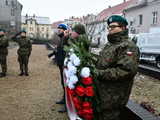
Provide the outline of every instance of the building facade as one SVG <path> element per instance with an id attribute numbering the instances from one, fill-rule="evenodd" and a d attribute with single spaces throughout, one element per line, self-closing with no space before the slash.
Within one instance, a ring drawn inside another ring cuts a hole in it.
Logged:
<path id="1" fill-rule="evenodd" d="M 27 16 L 22 16 L 22 24 L 21 29 L 26 31 L 27 32 L 27 36 L 31 38 L 46 39 L 52 39 L 53 32 L 52 27 L 52 25 L 50 23 L 50 19 L 47 17 L 39 17 L 34 15 L 32 16 L 25 15 Z"/>
<path id="2" fill-rule="evenodd" d="M 88 21 L 85 21 L 86 26 L 88 34 L 92 42 L 92 43 L 97 44 L 98 44 L 99 47 L 104 47 L 104 45 L 108 42 L 107 37 L 108 32 L 107 27 L 107 23 L 106 21 L 108 18 L 109 17 L 114 14 L 114 15 L 117 14 L 115 15 L 120 15 L 124 16 L 124 9 L 128 8 L 130 6 L 136 2 L 136 0 L 124 0 L 123 2 L 117 5 L 113 6 L 107 6 L 109 7 L 105 9 L 99 13 L 96 17 L 93 15 L 86 16 L 89 17 L 85 19 Z"/>
<path id="3" fill-rule="evenodd" d="M 160 0 L 139 0 L 139 2 L 135 5 L 125 10 L 125 16 L 127 19 L 129 23 L 130 34 L 131 33 L 135 34 L 142 33 L 154 32 L 159 31 L 160 33 Z"/>
<path id="4" fill-rule="evenodd" d="M 3 28 L 7 30 L 7 31 L 12 33 L 12 32 L 14 33 L 20 31 L 21 27 L 21 17 L 22 7 L 23 7 L 21 3 L 20 3 L 16 0 L 0 0 L 0 28 Z"/>

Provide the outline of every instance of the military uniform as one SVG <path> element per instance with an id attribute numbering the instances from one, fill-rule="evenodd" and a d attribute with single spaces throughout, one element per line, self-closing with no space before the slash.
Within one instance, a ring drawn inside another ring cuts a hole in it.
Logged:
<path id="1" fill-rule="evenodd" d="M 100 53 L 97 63 L 97 70 L 99 74 L 99 78 L 97 83 L 97 87 L 100 98 L 101 104 L 101 118 L 98 120 L 120 120 L 120 113 L 123 109 L 127 103 L 131 90 L 133 83 L 134 76 L 136 75 L 138 67 L 139 51 L 136 45 L 131 41 L 129 41 L 128 34 L 128 30 L 126 30 L 110 35 L 108 35 L 108 42 L 104 48 Z"/>
<path id="2" fill-rule="evenodd" d="M 8 48 L 7 50 L 8 44 L 8 40 L 6 36 L 1 36 L 0 39 L 0 62 L 2 69 L 2 74 L 1 72 L 2 76 L 6 76 L 7 68 L 7 62 Z"/>
<path id="3" fill-rule="evenodd" d="M 61 79 L 61 84 L 63 88 L 63 96 L 61 100 L 56 102 L 56 104 L 64 104 L 64 108 L 63 108 L 57 111 L 61 113 L 66 112 L 65 99 L 65 89 L 64 84 L 63 73 L 64 61 L 66 53 L 65 53 L 64 49 L 64 45 L 67 44 L 68 38 L 64 36 L 64 31 L 68 29 L 66 25 L 64 24 L 59 24 L 57 28 L 62 32 L 59 32 L 58 37 L 59 35 L 60 41 L 57 47 L 57 49 L 55 54 L 55 58 L 57 65 L 59 68 Z"/>
<path id="4" fill-rule="evenodd" d="M 23 75 L 24 74 L 28 76 L 28 67 L 29 57 L 31 53 L 32 49 L 32 44 L 29 38 L 25 37 L 18 37 L 20 38 L 14 37 L 14 39 L 13 37 L 14 41 L 18 43 L 19 47 L 19 48 L 17 52 L 18 56 L 18 60 L 20 67 L 20 71 L 21 71 L 20 75 Z"/>

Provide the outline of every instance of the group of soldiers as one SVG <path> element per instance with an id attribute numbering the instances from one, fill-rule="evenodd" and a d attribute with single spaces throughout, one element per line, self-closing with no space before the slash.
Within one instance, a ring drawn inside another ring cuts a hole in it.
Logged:
<path id="1" fill-rule="evenodd" d="M 99 118 L 96 120 L 120 120 L 120 115 L 128 101 L 131 91 L 133 83 L 134 77 L 137 72 L 139 56 L 139 52 L 138 48 L 135 43 L 129 40 L 127 27 L 128 23 L 124 17 L 116 15 L 112 15 L 114 16 L 109 17 L 107 21 L 109 34 L 107 36 L 108 42 L 97 57 L 96 68 L 95 68 L 98 73 L 98 79 L 95 84 L 96 84 L 100 99 L 100 106 L 101 110 L 99 112 Z M 18 52 L 17 50 L 18 55 L 18 59 L 20 67 L 20 76 L 24 75 L 28 76 L 28 65 L 29 57 L 31 53 L 32 49 L 32 45 L 30 41 L 26 36 L 26 31 L 22 31 L 11 39 L 18 43 L 19 47 Z M 58 35 L 61 39 L 59 44 L 57 47 L 56 57 L 56 61 L 60 71 L 61 79 L 61 83 L 64 91 L 63 71 L 64 63 L 64 59 L 66 54 L 64 48 L 65 45 L 68 45 L 68 40 L 69 35 L 68 28 L 65 24 L 61 24 L 57 27 L 59 32 Z M 8 48 L 7 50 L 8 44 L 8 40 L 5 35 L 5 31 L 1 29 L 0 32 L 0 62 L 2 69 L 1 77 L 5 77 L 7 70 L 7 62 Z M 75 27 L 70 36 L 74 39 L 75 38 L 82 34 L 86 34 L 85 29 L 83 25 L 79 25 Z M 65 101 L 65 90 L 61 101 L 55 102 L 58 104 L 64 104 L 64 109 L 59 110 L 59 112 L 66 112 Z"/>
<path id="2" fill-rule="evenodd" d="M 29 38 L 26 37 L 26 31 L 22 31 L 19 33 L 18 33 L 14 36 L 10 38 L 7 37 L 5 33 L 6 33 L 4 29 L 0 29 L 0 63 L 2 72 L 0 73 L 0 77 L 5 77 L 7 74 L 7 62 L 8 48 L 10 39 L 18 43 L 19 47 L 19 49 L 17 50 L 19 66 L 20 66 L 20 74 L 19 74 L 20 76 L 24 75 L 28 76 L 29 75 L 28 71 L 28 67 L 29 57 L 31 53 L 32 49 L 32 44 Z"/>
<path id="3" fill-rule="evenodd" d="M 121 113 L 124 109 L 126 104 L 127 104 L 131 91 L 133 84 L 135 74 L 136 75 L 138 67 L 139 59 L 139 50 L 135 43 L 133 41 L 129 40 L 128 34 L 128 30 L 127 26 L 128 24 L 127 20 L 123 17 L 118 15 L 114 15 L 109 17 L 107 21 L 108 26 L 107 28 L 109 33 L 107 34 L 108 42 L 97 57 L 96 68 L 95 68 L 98 73 L 98 81 L 96 81 L 97 91 L 99 94 L 100 102 L 100 106 L 101 110 L 99 112 L 99 118 L 96 120 L 120 120 L 121 118 Z M 67 32 L 67 26 L 64 24 L 59 24 L 58 28 L 60 32 L 59 36 L 61 39 L 60 44 L 61 45 L 57 47 L 58 51 L 58 52 L 57 56 L 61 58 L 61 59 L 57 61 L 61 63 L 57 65 L 59 65 L 61 76 L 61 80 L 63 88 L 64 88 L 63 77 L 63 65 L 65 54 L 64 47 L 66 44 L 66 40 L 68 40 L 67 36 L 65 32 L 66 30 Z M 81 27 L 76 27 L 79 29 L 77 29 L 73 32 L 72 33 L 71 37 L 78 37 L 81 33 Z M 56 103 L 59 104 L 65 104 L 64 98 L 63 94 L 63 99 Z M 61 112 L 65 112 L 65 109 L 60 111 Z"/>

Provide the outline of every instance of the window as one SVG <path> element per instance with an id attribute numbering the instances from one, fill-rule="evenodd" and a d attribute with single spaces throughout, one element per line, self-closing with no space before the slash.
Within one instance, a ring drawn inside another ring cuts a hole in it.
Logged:
<path id="1" fill-rule="evenodd" d="M 8 2 L 8 0 L 5 1 L 5 2 L 7 6 L 9 5 Z"/>
<path id="2" fill-rule="evenodd" d="M 143 15 L 139 15 L 139 25 L 142 25 L 143 23 Z"/>
<path id="3" fill-rule="evenodd" d="M 11 16 L 15 16 L 15 11 L 12 7 L 11 12 Z"/>
<path id="4" fill-rule="evenodd" d="M 11 1 L 11 6 L 14 7 L 14 1 Z"/>
<path id="5" fill-rule="evenodd" d="M 47 31 L 48 33 L 49 29 L 47 26 Z"/>
<path id="6" fill-rule="evenodd" d="M 153 24 L 156 24 L 158 22 L 158 18 L 157 15 L 158 17 L 158 12 L 157 11 L 152 13 L 153 15 Z"/>
<path id="7" fill-rule="evenodd" d="M 42 31 L 44 31 L 44 27 L 42 27 Z"/>
<path id="8" fill-rule="evenodd" d="M 30 27 L 30 31 L 33 31 L 33 29 L 34 28 Z"/>
<path id="9" fill-rule="evenodd" d="M 133 26 L 133 21 L 130 21 L 130 26 Z"/>

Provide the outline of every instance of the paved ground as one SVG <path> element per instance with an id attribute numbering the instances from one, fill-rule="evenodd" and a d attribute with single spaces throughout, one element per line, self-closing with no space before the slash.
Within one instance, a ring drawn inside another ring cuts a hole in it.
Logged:
<path id="1" fill-rule="evenodd" d="M 149 105 L 153 108 L 155 109 L 155 113 L 153 114 L 160 116 L 160 80 L 144 75 L 138 73 L 136 77 L 135 78 L 134 84 L 130 98 L 136 102 L 140 104 L 143 102 L 147 103 L 147 105 Z"/>
<path id="2" fill-rule="evenodd" d="M 28 77 L 23 76 L 23 77 L 18 76 L 19 72 L 19 67 L 17 61 L 17 57 L 16 52 L 17 48 L 13 48 L 9 50 L 8 61 L 8 76 L 5 78 L 0 78 L 0 120 L 67 120 L 67 115 L 65 114 L 61 114 L 57 113 L 57 110 L 61 108 L 61 106 L 55 104 L 55 101 L 61 98 L 61 93 L 62 91 L 61 86 L 59 80 L 59 72 L 56 66 L 52 65 L 51 61 L 47 57 L 48 52 L 45 47 L 46 46 L 35 46 L 34 44 L 32 54 L 30 59 L 29 70 L 30 76 Z"/>

